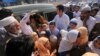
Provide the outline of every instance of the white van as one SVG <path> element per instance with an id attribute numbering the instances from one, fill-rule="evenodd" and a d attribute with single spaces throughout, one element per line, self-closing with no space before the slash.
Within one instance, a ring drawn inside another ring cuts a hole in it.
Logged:
<path id="1" fill-rule="evenodd" d="M 48 21 L 52 20 L 56 14 L 56 6 L 52 4 L 42 3 L 38 3 L 40 4 L 30 4 L 20 5 L 14 6 L 4 7 L 10 9 L 11 9 L 15 15 L 19 16 L 23 15 L 23 14 L 28 12 L 35 11 L 35 12 L 40 14 L 44 16 Z"/>

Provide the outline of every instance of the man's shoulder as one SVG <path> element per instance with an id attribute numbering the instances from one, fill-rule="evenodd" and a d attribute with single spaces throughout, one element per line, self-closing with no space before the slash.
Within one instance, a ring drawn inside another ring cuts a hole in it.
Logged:
<path id="1" fill-rule="evenodd" d="M 56 29 L 54 30 L 56 33 L 60 32 L 58 28 L 54 28 Z"/>
<path id="2" fill-rule="evenodd" d="M 68 15 L 64 13 L 63 16 L 63 18 L 65 18 L 69 19 L 69 16 Z"/>
<path id="3" fill-rule="evenodd" d="M 69 17 L 68 16 L 68 15 L 64 13 L 63 16 Z"/>
<path id="4" fill-rule="evenodd" d="M 100 19 L 100 16 L 98 15 L 97 15 L 94 17 Z"/>
<path id="5" fill-rule="evenodd" d="M 95 18 L 91 16 L 90 17 L 88 21 L 89 22 L 90 22 L 95 24 L 96 22 L 96 18 Z"/>
<path id="6" fill-rule="evenodd" d="M 58 13 L 55 17 L 55 18 L 60 16 L 58 15 Z"/>
<path id="7" fill-rule="evenodd" d="M 5 29 L 4 28 L 0 28 L 0 36 L 2 34 L 6 34 L 7 33 Z"/>
<path id="8" fill-rule="evenodd" d="M 95 18 L 91 16 L 90 15 L 90 20 L 96 21 L 96 18 Z"/>
<path id="9" fill-rule="evenodd" d="M 59 17 L 58 13 L 54 18 L 55 20 L 59 18 Z"/>

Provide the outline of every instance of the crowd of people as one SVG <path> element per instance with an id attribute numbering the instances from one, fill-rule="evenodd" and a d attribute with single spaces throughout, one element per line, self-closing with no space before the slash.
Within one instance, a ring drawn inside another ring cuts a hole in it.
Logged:
<path id="1" fill-rule="evenodd" d="M 98 28 L 97 26 L 98 29 L 100 25 L 100 16 L 98 15 L 99 9 L 99 7 L 91 7 L 88 5 L 83 6 L 82 8 L 78 5 L 73 6 L 69 7 L 67 5 L 67 7 L 63 5 L 58 5 L 56 6 L 57 12 L 57 14 L 53 20 L 49 22 L 41 15 L 36 13 L 32 13 L 30 12 L 25 14 L 23 18 L 19 21 L 17 19 L 13 13 L 12 10 L 4 8 L 3 7 L 0 11 L 0 56 L 100 56 L 100 30 L 95 29 L 95 25 L 98 24 L 99 24 Z"/>

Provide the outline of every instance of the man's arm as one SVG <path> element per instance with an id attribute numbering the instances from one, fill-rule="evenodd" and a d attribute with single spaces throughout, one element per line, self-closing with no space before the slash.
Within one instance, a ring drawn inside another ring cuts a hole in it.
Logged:
<path id="1" fill-rule="evenodd" d="M 30 17 L 29 13 L 27 13 L 20 22 L 21 29 L 23 33 L 27 35 L 31 35 L 33 32 L 33 31 L 30 25 L 27 25 L 27 23 L 29 20 L 29 15 Z"/>

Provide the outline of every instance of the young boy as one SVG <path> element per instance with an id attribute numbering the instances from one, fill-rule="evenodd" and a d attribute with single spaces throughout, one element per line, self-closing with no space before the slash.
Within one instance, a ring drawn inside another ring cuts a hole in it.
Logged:
<path id="1" fill-rule="evenodd" d="M 56 26 L 55 22 L 50 22 L 49 27 L 51 35 L 56 35 L 54 36 L 59 37 L 60 33 Z"/>
<path id="2" fill-rule="evenodd" d="M 69 26 L 67 30 L 69 31 L 73 29 L 76 29 L 77 27 L 77 19 L 72 19 L 70 22 Z"/>

